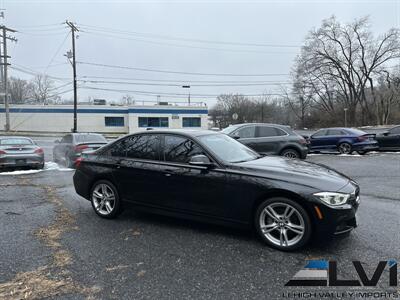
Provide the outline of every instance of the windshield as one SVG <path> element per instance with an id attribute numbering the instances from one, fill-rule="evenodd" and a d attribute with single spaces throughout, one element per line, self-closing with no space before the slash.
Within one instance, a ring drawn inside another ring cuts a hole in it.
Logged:
<path id="1" fill-rule="evenodd" d="M 88 143 L 90 142 L 107 143 L 107 141 L 102 135 L 96 134 L 87 134 L 83 135 L 77 135 L 76 138 L 77 143 Z"/>
<path id="2" fill-rule="evenodd" d="M 5 139 L 1 139 L 0 141 L 0 145 L 32 145 L 33 143 L 30 139 L 20 138 L 9 138 Z"/>
<path id="3" fill-rule="evenodd" d="M 223 129 L 222 131 L 221 129 L 221 132 L 228 135 L 238 128 L 237 126 L 228 126 L 228 127 Z"/>
<path id="4" fill-rule="evenodd" d="M 207 147 L 218 157 L 222 160 L 227 162 L 234 163 L 248 161 L 256 159 L 260 157 L 257 153 L 235 140 L 223 134 L 214 134 L 210 135 L 200 136 L 199 140 Z"/>

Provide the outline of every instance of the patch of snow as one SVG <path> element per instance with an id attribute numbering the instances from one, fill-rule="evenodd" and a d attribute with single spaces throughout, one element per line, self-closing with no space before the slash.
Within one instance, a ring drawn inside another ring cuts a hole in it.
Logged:
<path id="1" fill-rule="evenodd" d="M 74 171 L 74 169 L 62 167 L 57 164 L 58 163 L 52 162 L 45 162 L 45 164 L 44 168 L 39 170 L 37 169 L 22 170 L 18 170 L 6 172 L 0 172 L 0 175 L 9 175 L 13 176 L 18 175 L 32 174 L 39 173 L 45 171 L 57 170 L 60 171 Z"/>
<path id="2" fill-rule="evenodd" d="M 68 171 L 74 171 L 74 169 L 68 168 L 63 167 L 54 162 L 46 162 L 45 165 L 44 170 L 51 170 Z"/>
<path id="3" fill-rule="evenodd" d="M 32 174 L 41 172 L 44 170 L 15 170 L 17 171 L 4 172 L 0 172 L 0 175 L 19 175 Z"/>

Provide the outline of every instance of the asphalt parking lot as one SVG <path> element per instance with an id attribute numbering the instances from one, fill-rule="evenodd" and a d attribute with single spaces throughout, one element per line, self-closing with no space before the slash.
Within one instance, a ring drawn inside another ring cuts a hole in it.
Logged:
<path id="1" fill-rule="evenodd" d="M 41 299 L 47 297 L 51 299 L 228 299 L 283 299 L 288 297 L 287 292 L 299 292 L 324 291 L 335 292 L 344 290 L 398 292 L 399 288 L 388 288 L 388 270 L 385 271 L 377 287 L 341 288 L 288 288 L 283 285 L 299 270 L 304 267 L 307 259 L 336 260 L 340 266 L 339 277 L 353 278 L 356 274 L 350 261 L 359 260 L 366 271 L 372 274 L 380 260 L 400 259 L 400 153 L 373 153 L 363 156 L 336 155 L 328 154 L 310 155 L 307 160 L 325 164 L 350 176 L 360 184 L 362 199 L 358 214 L 359 226 L 349 237 L 321 242 L 315 242 L 303 249 L 293 253 L 286 253 L 268 248 L 251 232 L 157 216 L 126 210 L 117 220 L 103 220 L 93 212 L 89 202 L 76 195 L 72 183 L 73 170 L 60 168 L 51 161 L 51 151 L 54 138 L 37 138 L 38 144 L 44 148 L 47 163 L 45 171 L 17 174 L 0 174 L 0 284 L 0 299 Z"/>

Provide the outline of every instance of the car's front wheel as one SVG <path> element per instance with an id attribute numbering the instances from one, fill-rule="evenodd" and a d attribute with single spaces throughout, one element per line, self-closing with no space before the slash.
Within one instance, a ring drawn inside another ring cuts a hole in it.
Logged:
<path id="1" fill-rule="evenodd" d="M 122 210 L 121 202 L 116 188 L 112 183 L 106 180 L 100 180 L 94 184 L 91 193 L 90 197 L 93 208 L 97 215 L 104 218 L 111 219 L 117 217 Z"/>
<path id="2" fill-rule="evenodd" d="M 289 149 L 291 148 L 287 149 L 286 149 L 281 152 L 281 156 L 283 156 L 289 158 L 300 158 L 300 154 L 297 150 L 293 149 Z"/>
<path id="3" fill-rule="evenodd" d="M 255 225 L 258 233 L 264 242 L 273 247 L 285 251 L 289 251 L 297 249 L 305 245 L 310 240 L 312 228 L 310 219 L 304 208 L 294 201 L 287 198 L 279 197 L 274 197 L 267 200 L 260 204 L 255 215 Z"/>

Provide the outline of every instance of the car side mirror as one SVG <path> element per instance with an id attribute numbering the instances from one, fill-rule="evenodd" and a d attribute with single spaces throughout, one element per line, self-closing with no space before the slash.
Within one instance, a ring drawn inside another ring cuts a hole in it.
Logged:
<path id="1" fill-rule="evenodd" d="M 189 164 L 197 166 L 211 167 L 214 166 L 214 165 L 207 156 L 203 155 L 194 155 L 196 156 L 192 156 L 189 162 Z"/>
<path id="2" fill-rule="evenodd" d="M 388 136 L 389 134 L 388 130 L 387 132 L 383 132 L 383 136 Z"/>
<path id="3" fill-rule="evenodd" d="M 241 138 L 240 137 L 238 133 L 236 133 L 238 132 L 234 133 L 230 136 L 233 138 L 237 140 Z"/>

